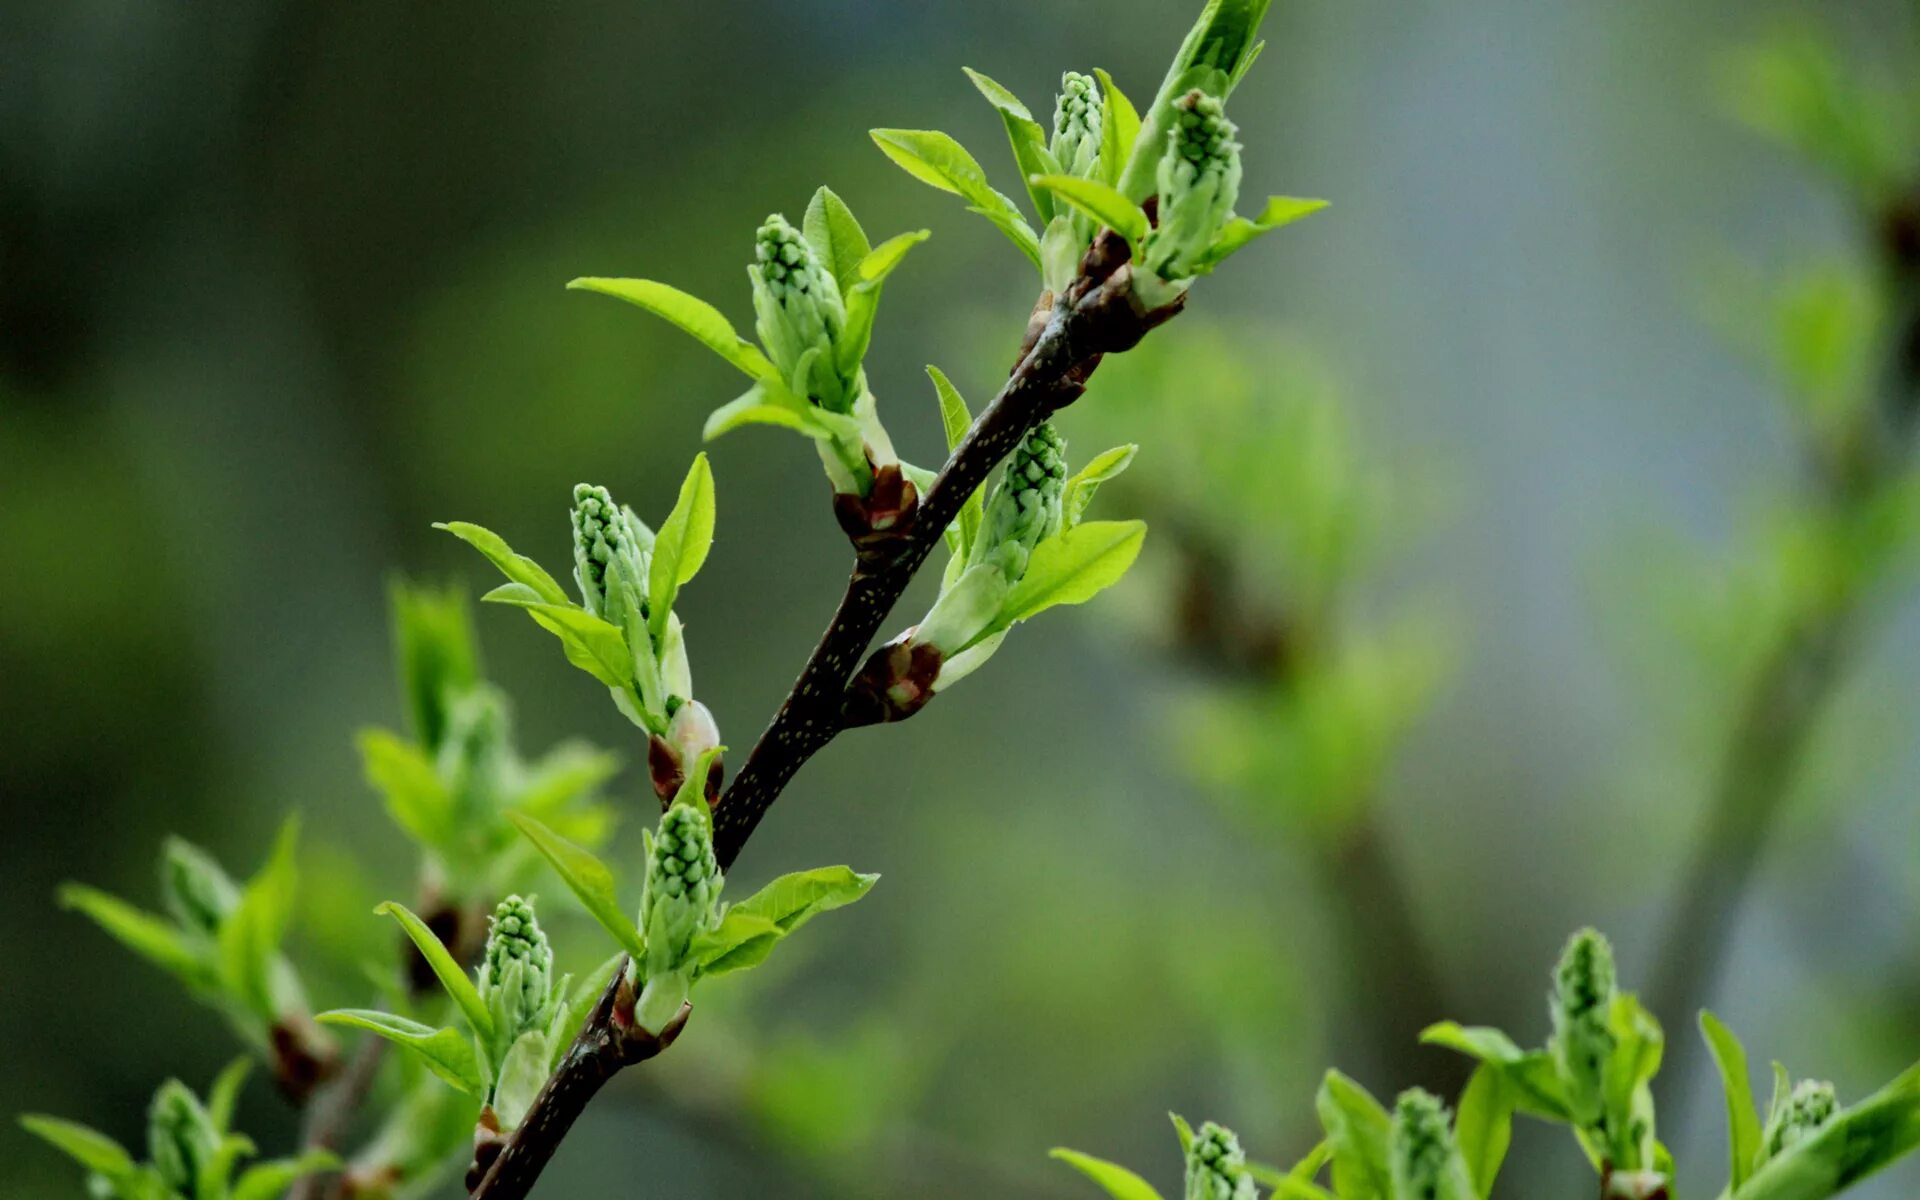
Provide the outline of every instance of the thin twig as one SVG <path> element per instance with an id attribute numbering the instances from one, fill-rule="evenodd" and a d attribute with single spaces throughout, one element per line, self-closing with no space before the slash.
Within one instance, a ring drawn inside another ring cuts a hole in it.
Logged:
<path id="1" fill-rule="evenodd" d="M 362 1038 L 345 1071 L 326 1089 L 319 1094 L 309 1109 L 303 1126 L 302 1145 L 305 1150 L 338 1151 L 379 1074 L 387 1044 L 383 1039 L 367 1036 Z M 340 1194 L 342 1175 L 336 1171 L 305 1175 L 288 1191 L 287 1200 L 319 1200 Z"/>
<path id="2" fill-rule="evenodd" d="M 892 538 L 863 540 L 844 597 L 801 673 L 734 780 L 714 807 L 715 852 L 722 869 L 730 867 L 765 813 L 800 767 L 848 725 L 843 712 L 849 681 L 878 630 L 968 497 L 1033 427 L 1076 399 L 1105 355 L 1130 349 L 1150 330 L 1180 312 L 1182 301 L 1147 311 L 1134 296 L 1126 243 L 1105 230 L 1086 254 L 1079 277 L 1058 300 L 1042 296 L 1011 377 L 958 444 L 911 518 Z M 687 1008 L 657 1040 L 631 1024 L 631 987 L 622 967 L 522 1123 L 508 1136 L 491 1165 L 478 1162 L 471 1200 L 523 1200 L 581 1112 L 612 1075 L 665 1049 L 686 1018 Z M 615 1001 L 621 988 L 630 993 L 622 1004 Z"/>

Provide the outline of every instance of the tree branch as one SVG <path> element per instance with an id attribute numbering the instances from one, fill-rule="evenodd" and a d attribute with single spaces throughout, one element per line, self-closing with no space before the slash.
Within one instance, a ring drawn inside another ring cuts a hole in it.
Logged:
<path id="1" fill-rule="evenodd" d="M 884 621 L 966 500 L 1030 429 L 1078 397 L 1105 354 L 1128 350 L 1152 329 L 1181 311 L 1183 299 L 1157 309 L 1144 309 L 1134 295 L 1126 242 L 1108 229 L 1095 240 L 1074 283 L 1056 300 L 1043 295 L 1010 378 L 962 439 L 911 517 L 889 536 L 862 537 L 845 594 L 812 655 L 731 785 L 714 806 L 715 852 L 722 870 L 729 868 L 769 807 L 802 765 L 847 726 L 843 710 L 849 680 Z M 624 961 L 557 1069 L 544 1086 L 524 1121 L 502 1142 L 480 1137 L 469 1182 L 471 1200 L 523 1200 L 586 1105 L 617 1071 L 656 1055 L 675 1039 L 691 1009 L 687 1006 L 657 1038 L 632 1025 L 633 992 Z"/>

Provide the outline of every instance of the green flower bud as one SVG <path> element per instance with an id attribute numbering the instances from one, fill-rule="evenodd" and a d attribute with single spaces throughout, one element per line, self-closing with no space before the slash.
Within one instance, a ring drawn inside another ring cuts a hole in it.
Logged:
<path id="1" fill-rule="evenodd" d="M 1209 1120 L 1195 1133 L 1186 1155 L 1185 1200 L 1255 1200 L 1257 1193 L 1255 1182 L 1246 1167 L 1244 1154 L 1233 1132 Z"/>
<path id="2" fill-rule="evenodd" d="M 553 953 L 549 941 L 538 923 L 532 903 L 514 894 L 501 901 L 492 916 L 479 981 L 479 992 L 494 1016 L 500 1040 L 508 1043 L 527 1030 L 543 1027 L 551 1014 Z"/>
<path id="3" fill-rule="evenodd" d="M 239 902 L 239 888 L 219 864 L 203 849 L 177 838 L 168 838 L 164 846 L 161 867 L 162 894 L 168 910 L 183 927 L 209 936 L 214 935 Z"/>
<path id="4" fill-rule="evenodd" d="M 575 486 L 572 516 L 575 548 L 575 579 L 587 611 L 621 626 L 628 611 L 646 616 L 644 593 L 650 540 L 640 536 L 629 513 L 617 506 L 606 488 L 582 483 Z"/>
<path id="5" fill-rule="evenodd" d="M 165 1184 L 176 1191 L 192 1197 L 196 1192 L 201 1169 L 213 1159 L 219 1148 L 220 1134 L 208 1112 L 191 1090 L 177 1080 L 169 1080 L 157 1090 L 150 1105 L 148 1132 L 150 1162 Z"/>
<path id="6" fill-rule="evenodd" d="M 1389 1163 L 1395 1200 L 1473 1200 L 1475 1193 L 1451 1129 L 1450 1114 L 1437 1098 L 1420 1088 L 1403 1091 L 1396 1102 L 1389 1135 Z"/>
<path id="7" fill-rule="evenodd" d="M 1784 1106 L 1771 1117 L 1764 1135 L 1764 1154 L 1768 1160 L 1777 1157 L 1820 1130 L 1838 1114 L 1839 1105 L 1834 1087 L 1829 1081 L 1801 1080 L 1793 1086 Z"/>
<path id="8" fill-rule="evenodd" d="M 825 410 L 843 414 L 852 412 L 859 390 L 854 380 L 839 375 L 835 362 L 835 347 L 844 330 L 847 316 L 839 287 L 827 269 L 819 262 L 809 241 L 780 214 L 772 214 L 757 232 L 754 266 L 750 267 L 758 338 L 783 377 Z M 800 378 L 802 366 L 810 352 L 816 352 Z"/>
<path id="9" fill-rule="evenodd" d="M 1616 1044 L 1608 1023 L 1617 988 L 1612 948 L 1604 936 L 1589 927 L 1572 936 L 1556 968 L 1550 1005 L 1553 1033 L 1550 1048 L 1564 1083 L 1576 1123 L 1594 1129 L 1605 1123 L 1604 1072 Z"/>
<path id="10" fill-rule="evenodd" d="M 436 760 L 436 771 L 452 797 L 461 822 L 480 826 L 495 820 L 518 769 L 511 740 L 509 712 L 505 695 L 491 686 L 478 686 L 458 698 L 449 709 L 447 727 Z"/>
<path id="11" fill-rule="evenodd" d="M 1065 440 L 1051 424 L 1044 422 L 1031 431 L 1014 452 L 987 505 L 983 523 L 969 560 L 970 566 L 992 561 L 1000 568 L 1009 583 L 1016 582 L 1025 574 L 1028 557 L 1036 543 L 1058 531 L 1061 523 L 1061 501 L 1066 475 Z"/>
<path id="12" fill-rule="evenodd" d="M 1062 76 L 1061 89 L 1056 101 L 1054 128 L 1049 150 L 1063 173 L 1085 178 L 1091 176 L 1097 164 L 1102 142 L 1103 98 L 1097 82 L 1092 77 L 1068 71 Z"/>
<path id="13" fill-rule="evenodd" d="M 1187 279 L 1204 269 L 1204 260 L 1232 215 L 1243 175 L 1236 126 L 1225 117 L 1222 100 L 1195 89 L 1175 101 L 1165 151 L 1159 165 L 1157 225 L 1149 232 L 1142 254 L 1147 268 L 1162 279 L 1172 281 Z"/>
<path id="14" fill-rule="evenodd" d="M 676 803 L 665 812 L 651 842 L 647 875 L 642 898 L 640 924 L 647 940 L 646 978 L 680 970 L 695 935 L 713 924 L 723 881 L 713 849 L 710 817 L 698 805 Z"/>

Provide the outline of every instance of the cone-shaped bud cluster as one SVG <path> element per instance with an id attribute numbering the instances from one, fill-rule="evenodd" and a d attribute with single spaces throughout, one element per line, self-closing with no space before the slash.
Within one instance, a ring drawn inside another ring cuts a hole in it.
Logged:
<path id="1" fill-rule="evenodd" d="M 620 626 L 629 611 L 643 617 L 647 549 L 627 512 L 617 505 L 606 488 L 582 483 L 575 486 L 572 516 L 575 553 L 575 578 L 585 607 L 593 614 Z"/>
<path id="2" fill-rule="evenodd" d="M 1143 254 L 1147 267 L 1164 280 L 1182 280 L 1196 274 L 1233 213 L 1242 180 L 1241 147 L 1237 140 L 1237 127 L 1225 116 L 1222 100 L 1195 89 L 1175 100 L 1166 149 L 1159 165 L 1157 224 L 1148 236 Z"/>
<path id="3" fill-rule="evenodd" d="M 1061 90 L 1057 97 L 1053 133 L 1049 150 L 1063 173 L 1085 178 L 1091 175 L 1098 161 L 1102 141 L 1103 99 L 1097 82 L 1092 77 L 1068 71 L 1062 76 Z"/>
<path id="4" fill-rule="evenodd" d="M 992 562 L 999 566 L 1010 582 L 1017 582 L 1025 573 L 1028 557 L 1036 544 L 1058 530 L 1061 520 L 1061 500 L 1066 477 L 1065 440 L 1051 423 L 1044 422 L 1031 431 L 1015 451 L 986 508 L 985 519 L 972 555 L 972 563 Z"/>
<path id="5" fill-rule="evenodd" d="M 675 804 L 665 812 L 653 837 L 639 923 L 647 941 L 647 978 L 679 970 L 684 961 L 694 935 L 710 925 L 717 909 L 722 880 L 714 853 L 710 817 L 694 804 Z"/>
<path id="6" fill-rule="evenodd" d="M 538 923 L 532 903 L 514 894 L 501 901 L 493 914 L 478 987 L 493 1016 L 502 1040 L 507 1042 L 525 1031 L 543 1026 L 550 1015 L 553 986 L 553 954 L 549 941 Z"/>
<path id="7" fill-rule="evenodd" d="M 1473 1190 L 1458 1152 L 1448 1112 L 1436 1097 L 1417 1087 L 1399 1095 L 1392 1118 L 1389 1139 L 1389 1163 L 1394 1196 L 1416 1200 L 1473 1200 Z"/>
<path id="8" fill-rule="evenodd" d="M 436 771 L 453 798 L 462 821 L 485 822 L 495 819 L 517 769 L 511 736 L 507 698 L 495 688 L 481 685 L 458 697 L 449 708 L 445 734 L 437 754 Z"/>
<path id="9" fill-rule="evenodd" d="M 855 380 L 841 376 L 835 364 L 835 348 L 846 327 L 846 311 L 838 286 L 801 232 L 776 213 L 761 226 L 756 239 L 755 264 L 750 268 L 759 339 L 783 377 L 823 408 L 836 413 L 850 413 L 858 394 Z M 799 378 L 803 363 L 807 364 L 804 378 Z"/>
<path id="10" fill-rule="evenodd" d="M 187 1196 L 196 1195 L 201 1172 L 219 1150 L 220 1134 L 208 1112 L 191 1090 L 177 1080 L 168 1080 L 154 1095 L 149 1111 L 148 1135 L 150 1163 L 167 1187 Z"/>
<path id="11" fill-rule="evenodd" d="M 1616 1044 L 1608 1022 L 1616 990 L 1616 974 L 1612 948 L 1604 936 L 1592 929 L 1584 929 L 1572 936 L 1556 968 L 1550 1006 L 1553 1031 L 1550 1047 L 1566 1088 L 1575 1121 L 1592 1128 L 1604 1120 L 1604 1072 Z"/>
<path id="12" fill-rule="evenodd" d="M 214 935 L 239 902 L 239 889 L 219 864 L 202 849 L 178 838 L 169 838 L 165 845 L 161 862 L 162 892 L 167 909 L 184 928 L 209 936 Z"/>
<path id="13" fill-rule="evenodd" d="M 1186 1154 L 1185 1200 L 1254 1200 L 1257 1194 L 1255 1182 L 1246 1167 L 1245 1156 L 1233 1132 L 1209 1120 L 1195 1134 Z"/>
<path id="14" fill-rule="evenodd" d="M 1840 1109 L 1834 1087 L 1829 1081 L 1803 1080 L 1794 1085 L 1781 1111 L 1775 1114 L 1765 1133 L 1765 1154 L 1768 1159 L 1776 1157 L 1815 1133 L 1832 1120 Z"/>

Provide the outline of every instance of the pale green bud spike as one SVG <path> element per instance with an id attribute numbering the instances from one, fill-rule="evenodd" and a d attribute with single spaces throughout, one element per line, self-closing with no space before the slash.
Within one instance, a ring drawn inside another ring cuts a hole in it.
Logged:
<path id="1" fill-rule="evenodd" d="M 1068 71 L 1062 76 L 1061 90 L 1057 97 L 1050 152 L 1064 173 L 1089 178 L 1097 164 L 1102 142 L 1103 98 L 1097 82 L 1092 77 Z"/>
<path id="2" fill-rule="evenodd" d="M 1456 1145 L 1448 1111 L 1436 1097 L 1416 1087 L 1400 1094 L 1396 1102 L 1389 1134 L 1389 1167 L 1393 1185 L 1393 1200 L 1474 1200 L 1475 1194 Z"/>
<path id="3" fill-rule="evenodd" d="M 436 771 L 452 795 L 460 818 L 481 821 L 489 820 L 499 811 L 514 768 L 509 713 L 505 695 L 490 686 L 479 686 L 459 697 L 449 708 L 446 731 L 437 756 Z"/>
<path id="4" fill-rule="evenodd" d="M 1221 99 L 1194 89 L 1174 101 L 1170 130 L 1157 173 L 1158 191 L 1157 225 L 1148 233 L 1143 253 L 1146 266 L 1163 280 L 1175 281 L 1190 278 L 1201 270 L 1206 257 L 1233 214 L 1242 179 L 1241 149 L 1234 124 L 1226 118 Z"/>
<path id="5" fill-rule="evenodd" d="M 576 485 L 571 519 L 574 533 L 575 579 L 585 607 L 593 614 L 620 626 L 629 607 L 645 617 L 644 589 L 648 556 L 627 515 L 605 488 L 583 483 Z"/>
<path id="6" fill-rule="evenodd" d="M 680 970 L 695 935 L 713 924 L 723 881 L 714 855 L 710 817 L 695 805 L 676 803 L 664 813 L 652 841 L 639 921 L 647 941 L 646 978 Z"/>
<path id="7" fill-rule="evenodd" d="M 514 894 L 501 901 L 492 915 L 478 989 L 494 1015 L 502 1041 L 510 1041 L 524 1031 L 542 1026 L 549 1014 L 552 985 L 553 953 L 549 942 L 538 922 L 532 903 Z"/>
<path id="8" fill-rule="evenodd" d="M 187 1196 L 196 1195 L 201 1169 L 218 1153 L 220 1135 L 206 1109 L 188 1087 L 177 1080 L 169 1080 L 157 1090 L 150 1105 L 148 1131 L 150 1163 L 167 1186 Z"/>
<path id="9" fill-rule="evenodd" d="M 770 215 L 756 236 L 755 263 L 750 268 L 758 336 L 783 378 L 803 391 L 807 397 L 833 413 L 850 413 L 858 396 L 854 380 L 841 377 L 835 369 L 835 346 L 845 331 L 846 313 L 839 287 L 803 235 L 780 214 Z M 809 364 L 805 362 L 810 351 L 817 351 Z M 805 379 L 797 378 L 804 363 Z"/>
<path id="10" fill-rule="evenodd" d="M 992 562 L 999 566 L 1009 583 L 1016 582 L 1024 575 L 1029 555 L 1036 544 L 1059 530 L 1061 522 L 1061 501 L 1066 477 L 1065 440 L 1051 424 L 1044 422 L 1032 430 L 1014 452 L 987 505 L 983 524 L 970 558 L 970 565 Z"/>
<path id="11" fill-rule="evenodd" d="M 1257 1193 L 1255 1182 L 1246 1167 L 1244 1154 L 1233 1132 L 1209 1120 L 1198 1130 L 1187 1150 L 1184 1200 L 1255 1200 Z"/>
<path id="12" fill-rule="evenodd" d="M 1782 1110 L 1769 1125 L 1765 1132 L 1765 1157 L 1772 1160 L 1815 1133 L 1833 1119 L 1840 1109 L 1836 1092 L 1831 1082 L 1816 1080 L 1802 1080 L 1794 1085 Z"/>
<path id="13" fill-rule="evenodd" d="M 166 908 L 182 926 L 205 935 L 214 935 L 239 902 L 239 889 L 222 867 L 204 850 L 179 838 L 168 838 L 164 846 L 161 864 L 162 892 Z"/>
<path id="14" fill-rule="evenodd" d="M 1550 1006 L 1553 1029 L 1551 1049 L 1566 1088 L 1576 1122 L 1592 1128 L 1604 1123 L 1604 1073 L 1616 1043 L 1609 1026 L 1610 1011 L 1616 992 L 1616 975 L 1612 948 L 1605 937 L 1589 927 L 1573 935 L 1557 964 Z"/>

